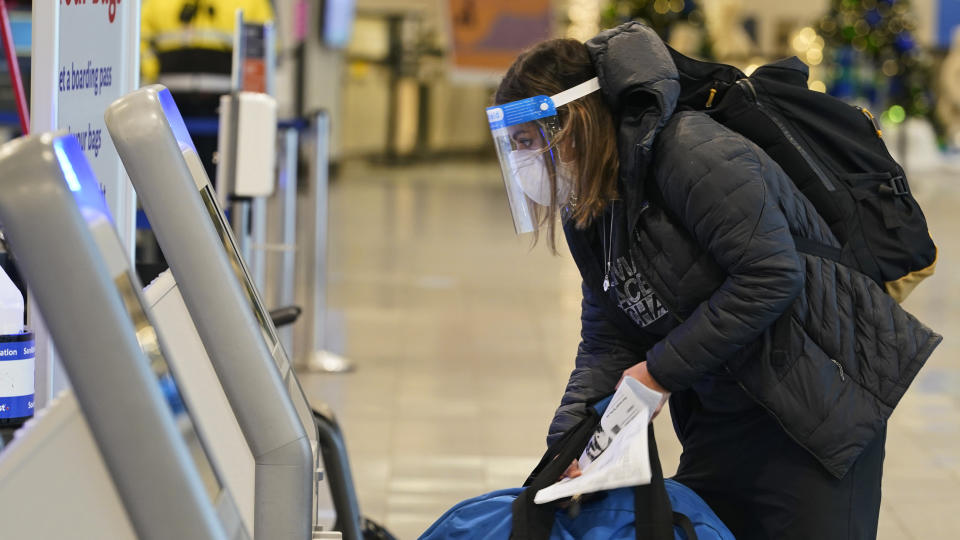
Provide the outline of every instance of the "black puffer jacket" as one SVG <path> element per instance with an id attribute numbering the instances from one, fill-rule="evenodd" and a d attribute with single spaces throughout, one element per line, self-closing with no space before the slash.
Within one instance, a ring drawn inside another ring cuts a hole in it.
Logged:
<path id="1" fill-rule="evenodd" d="M 623 370 L 645 359 L 654 378 L 670 391 L 684 390 L 717 371 L 732 374 L 746 393 L 773 414 L 791 437 L 813 454 L 834 475 L 841 478 L 882 427 L 914 377 L 942 338 L 907 313 L 867 277 L 832 261 L 796 251 L 793 236 L 809 238 L 828 245 L 839 245 L 828 227 L 779 166 L 754 144 L 699 111 L 677 110 L 682 78 L 662 41 L 645 25 L 630 23 L 602 33 L 587 43 L 605 98 L 617 117 L 621 167 L 619 186 L 625 217 L 622 226 L 633 231 L 643 257 L 636 261 L 640 272 L 673 315 L 682 321 L 660 340 L 646 333 L 619 309 L 613 288 L 604 293 L 599 221 L 585 231 L 564 224 L 568 243 L 583 277 L 582 341 L 566 392 L 549 431 L 552 439 L 579 419 L 586 403 L 612 391 Z"/>

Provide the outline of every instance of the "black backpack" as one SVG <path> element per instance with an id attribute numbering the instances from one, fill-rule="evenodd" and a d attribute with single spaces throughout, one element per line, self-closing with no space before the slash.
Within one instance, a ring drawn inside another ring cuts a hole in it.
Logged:
<path id="1" fill-rule="evenodd" d="M 705 111 L 721 124 L 753 141 L 779 164 L 820 213 L 843 246 L 839 249 L 796 237 L 798 250 L 830 258 L 868 275 L 898 301 L 902 301 L 920 281 L 933 274 L 938 250 L 929 235 L 925 218 L 911 192 L 903 169 L 891 156 L 883 140 L 879 123 L 867 109 L 849 105 L 828 95 L 807 89 L 809 70 L 805 64 L 795 57 L 760 67 L 749 78 L 732 66 L 695 61 L 671 50 L 684 89 L 680 105 Z"/>

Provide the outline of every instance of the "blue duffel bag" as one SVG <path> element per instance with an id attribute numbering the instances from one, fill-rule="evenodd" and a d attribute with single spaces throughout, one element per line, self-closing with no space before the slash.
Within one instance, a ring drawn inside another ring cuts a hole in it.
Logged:
<path id="1" fill-rule="evenodd" d="M 588 409 L 590 414 L 549 449 L 522 488 L 513 488 L 493 492 L 461 502 L 449 510 L 421 535 L 420 540 L 468 539 L 473 540 L 674 540 L 733 540 L 734 536 L 700 497 L 690 489 L 675 481 L 663 478 L 652 427 L 649 428 L 649 437 L 652 479 L 649 485 L 616 489 L 585 495 L 578 500 L 567 499 L 539 505 L 532 501 L 537 491 L 555 482 L 574 459 L 580 455 L 592 436 L 608 399 Z"/>

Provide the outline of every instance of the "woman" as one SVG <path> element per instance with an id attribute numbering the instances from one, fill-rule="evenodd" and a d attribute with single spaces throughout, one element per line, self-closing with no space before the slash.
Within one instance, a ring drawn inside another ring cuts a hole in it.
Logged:
<path id="1" fill-rule="evenodd" d="M 582 336 L 575 367 L 547 438 L 552 441 L 581 417 L 586 403 L 609 393 L 625 374 L 670 397 L 671 414 L 683 451 L 676 479 L 696 490 L 740 539 L 867 539 L 877 535 L 886 418 L 940 338 L 906 313 L 864 275 L 795 249 L 793 237 L 805 237 L 830 246 L 839 245 L 828 227 L 779 166 L 753 144 L 697 111 L 707 100 L 702 77 L 716 68 L 670 52 L 652 30 L 635 22 L 602 33 L 585 44 L 570 40 L 548 40 L 521 55 L 505 76 L 488 111 L 518 232 L 543 228 L 552 248 L 558 217 L 583 279 Z"/>

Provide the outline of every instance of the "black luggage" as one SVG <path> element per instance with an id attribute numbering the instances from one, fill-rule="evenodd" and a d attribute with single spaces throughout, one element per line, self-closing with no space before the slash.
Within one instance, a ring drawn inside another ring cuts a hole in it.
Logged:
<path id="1" fill-rule="evenodd" d="M 807 89 L 809 71 L 806 65 L 795 57 L 760 67 L 748 78 L 735 67 L 696 61 L 671 50 L 684 88 L 683 105 L 708 112 L 717 121 L 756 143 L 778 163 L 816 208 L 843 246 L 841 250 L 798 238 L 796 248 L 836 260 L 869 276 L 898 301 L 902 301 L 921 280 L 933 274 L 938 250 L 929 235 L 925 218 L 909 187 L 904 171 L 887 150 L 879 123 L 867 109 L 849 105 L 831 96 Z"/>

